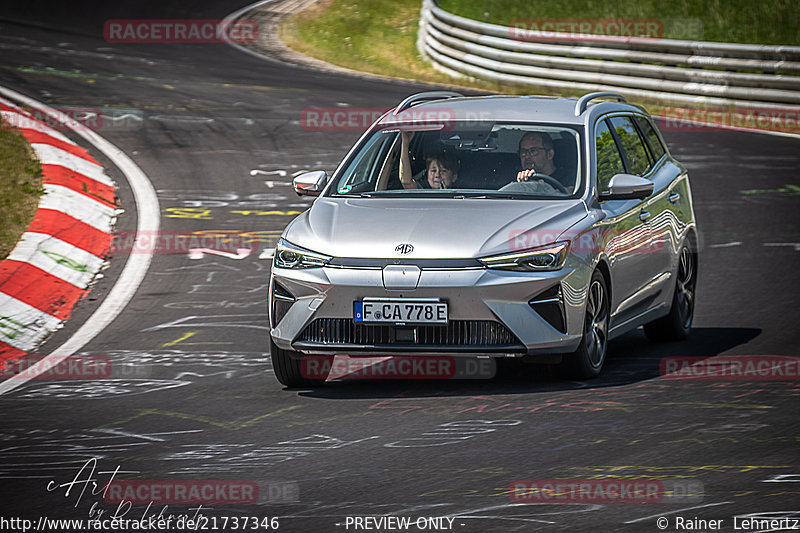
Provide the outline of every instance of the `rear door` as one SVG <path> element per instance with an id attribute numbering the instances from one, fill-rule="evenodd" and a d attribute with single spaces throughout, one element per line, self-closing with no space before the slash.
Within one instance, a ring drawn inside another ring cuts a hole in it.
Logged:
<path id="1" fill-rule="evenodd" d="M 639 313 L 646 303 L 642 301 L 642 292 L 650 277 L 649 270 L 646 266 L 647 257 L 638 250 L 641 246 L 649 246 L 650 239 L 649 228 L 640 218 L 643 205 L 642 200 L 615 200 L 600 202 L 599 207 L 606 215 L 598 225 L 601 241 L 611 267 L 612 295 L 611 308 L 612 314 L 611 327 Z M 626 163 L 620 148 L 620 142 L 607 119 L 601 119 L 595 125 L 595 151 L 597 191 L 602 192 L 608 190 L 608 183 L 615 174 L 626 173 Z"/>
<path id="2" fill-rule="evenodd" d="M 670 191 L 676 176 L 675 167 L 666 163 L 666 158 L 660 157 L 656 161 L 656 154 L 646 140 L 634 116 L 614 116 L 610 121 L 619 140 L 628 173 L 642 177 L 653 182 L 654 188 L 653 194 L 644 201 L 640 217 L 649 230 L 649 243 L 645 246 L 641 246 L 637 252 L 643 255 L 641 263 L 647 278 L 641 290 L 640 300 L 643 306 L 647 308 L 659 305 L 664 301 L 663 297 L 669 284 L 676 244 L 676 219 L 670 197 Z"/>

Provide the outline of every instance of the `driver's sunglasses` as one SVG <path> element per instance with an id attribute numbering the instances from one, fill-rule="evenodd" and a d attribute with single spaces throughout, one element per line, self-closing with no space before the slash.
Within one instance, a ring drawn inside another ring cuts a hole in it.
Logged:
<path id="1" fill-rule="evenodd" d="M 546 151 L 547 149 L 543 147 L 535 147 L 527 149 L 521 150 L 520 150 L 519 154 L 522 156 L 535 156 L 538 152 L 542 151 Z"/>

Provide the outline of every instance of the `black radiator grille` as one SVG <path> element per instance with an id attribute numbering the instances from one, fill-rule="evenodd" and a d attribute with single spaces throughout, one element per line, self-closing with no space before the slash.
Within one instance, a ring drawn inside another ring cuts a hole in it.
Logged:
<path id="1" fill-rule="evenodd" d="M 383 325 L 366 325 L 355 323 L 352 319 L 336 318 L 318 318 L 307 326 L 296 340 L 303 343 L 327 345 L 383 346 L 392 345 L 447 347 L 477 346 L 500 347 L 521 347 L 521 341 L 502 324 L 494 321 L 462 320 L 453 320 L 444 325 L 427 325 L 405 326 Z"/>

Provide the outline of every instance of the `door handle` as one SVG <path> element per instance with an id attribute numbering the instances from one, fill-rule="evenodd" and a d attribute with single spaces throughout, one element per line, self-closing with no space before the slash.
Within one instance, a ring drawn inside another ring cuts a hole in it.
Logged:
<path id="1" fill-rule="evenodd" d="M 644 222 L 648 220 L 650 218 L 651 214 L 650 212 L 642 210 L 642 211 L 639 215 L 639 217 L 640 221 Z"/>
<path id="2" fill-rule="evenodd" d="M 676 192 L 670 192 L 672 193 L 668 196 L 668 200 L 674 205 L 680 198 L 680 194 Z"/>

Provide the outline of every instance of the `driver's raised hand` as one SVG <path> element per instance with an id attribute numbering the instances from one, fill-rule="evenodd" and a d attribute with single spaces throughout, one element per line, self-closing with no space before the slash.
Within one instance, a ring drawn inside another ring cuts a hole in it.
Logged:
<path id="1" fill-rule="evenodd" d="M 517 177 L 517 181 L 520 182 L 530 181 L 531 176 L 535 175 L 537 170 L 533 169 L 527 169 L 519 172 L 518 171 Z"/>

